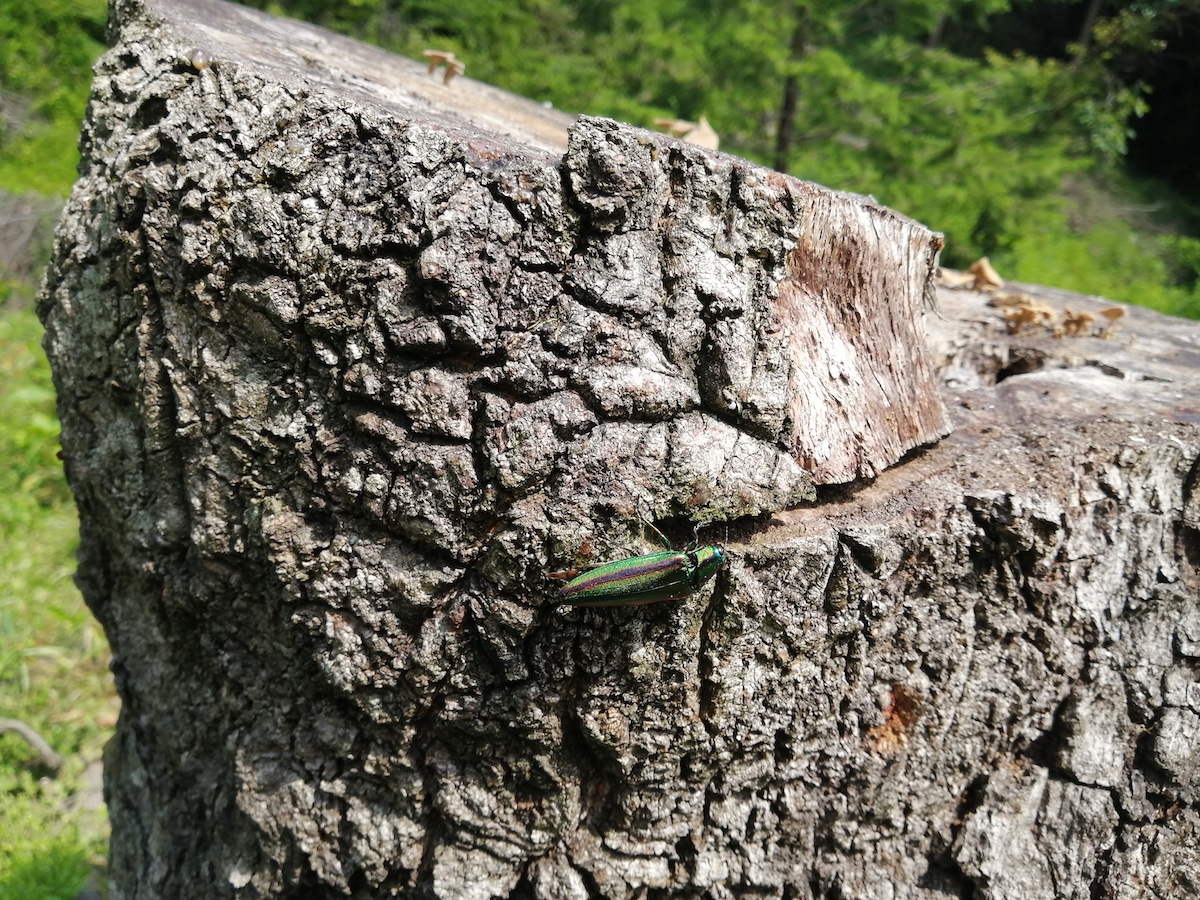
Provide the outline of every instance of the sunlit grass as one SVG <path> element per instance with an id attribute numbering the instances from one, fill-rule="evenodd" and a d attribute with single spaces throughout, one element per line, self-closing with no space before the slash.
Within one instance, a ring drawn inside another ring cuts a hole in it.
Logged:
<path id="1" fill-rule="evenodd" d="M 1064 213 L 1060 227 L 1022 237 L 1008 257 L 995 260 L 1007 270 L 1002 273 L 1017 280 L 1047 285 L 1151 308 L 1174 315 L 1200 319 L 1200 241 L 1183 235 L 1187 217 L 1193 213 L 1182 200 L 1165 195 L 1165 186 L 1145 179 L 1136 182 L 1111 176 L 1106 180 L 1074 179 L 1065 194 Z"/>
<path id="2" fill-rule="evenodd" d="M 0 900 L 73 900 L 103 861 L 104 835 L 97 822 L 100 815 L 73 808 L 71 794 L 67 788 L 68 778 L 35 780 L 30 774 L 12 770 L 8 765 L 0 765 L 0 794 L 4 799 L 0 806 Z"/>
<path id="3" fill-rule="evenodd" d="M 35 749 L 13 732 L 0 735 L 0 899 L 73 897 L 84 885 L 106 839 L 103 812 L 87 809 L 85 770 L 97 761 L 114 722 L 116 706 L 108 665 L 108 650 L 103 635 L 72 582 L 79 525 L 57 456 L 59 430 L 48 363 L 40 347 L 41 327 L 30 310 L 0 311 L 0 517 L 0 719 L 19 719 L 43 737 L 64 760 L 60 772 L 49 772 Z"/>

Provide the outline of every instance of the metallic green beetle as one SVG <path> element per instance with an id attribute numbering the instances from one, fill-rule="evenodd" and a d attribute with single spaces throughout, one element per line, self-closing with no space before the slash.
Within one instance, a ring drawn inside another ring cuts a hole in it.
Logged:
<path id="1" fill-rule="evenodd" d="M 602 565 L 576 577 L 560 590 L 562 602 L 583 606 L 603 606 L 634 605 L 681 599 L 693 594 L 729 562 L 722 547 L 713 545 L 684 551 L 669 550 L 619 560 Z"/>

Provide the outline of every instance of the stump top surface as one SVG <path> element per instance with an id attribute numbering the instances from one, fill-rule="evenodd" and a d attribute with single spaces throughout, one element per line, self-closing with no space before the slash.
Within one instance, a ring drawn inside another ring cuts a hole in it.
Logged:
<path id="1" fill-rule="evenodd" d="M 334 90 L 402 118 L 426 121 L 463 135 L 474 142 L 502 141 L 508 151 L 515 142 L 550 157 L 559 157 L 567 147 L 567 129 L 576 117 L 461 74 L 444 85 L 441 70 L 429 75 L 426 63 L 409 59 L 300 21 L 269 15 L 254 9 L 216 0 L 190 0 L 186 4 L 167 0 L 128 0 L 127 4 L 140 3 L 153 18 L 167 24 L 182 37 L 195 43 L 180 50 L 185 59 L 199 49 L 215 64 L 228 57 L 255 66 L 282 83 Z M 469 74 L 471 60 L 464 60 Z"/>

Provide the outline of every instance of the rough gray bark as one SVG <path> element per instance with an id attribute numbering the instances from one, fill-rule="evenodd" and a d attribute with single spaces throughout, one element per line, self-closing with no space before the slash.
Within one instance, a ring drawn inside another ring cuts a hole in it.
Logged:
<path id="1" fill-rule="evenodd" d="M 601 119 L 575 123 L 561 159 L 552 132 L 567 122 L 511 97 L 458 97 L 459 79 L 423 107 L 412 90 L 387 83 L 409 65 L 308 29 L 209 1 L 176 6 L 115 3 L 114 49 L 100 64 L 79 184 L 65 215 L 40 308 L 60 395 L 66 469 L 81 510 L 80 587 L 109 635 L 123 710 L 106 766 L 114 897 L 945 897 L 1162 897 L 1194 892 L 1200 751 L 1197 326 L 1135 311 L 1124 329 L 1137 343 L 1011 335 L 979 296 L 946 293 L 930 339 L 957 430 L 932 448 L 908 452 L 948 431 L 917 318 L 937 238 L 888 210 Z M 635 609 L 573 610 L 556 606 L 550 570 L 569 567 L 588 543 L 598 560 L 632 552 L 640 516 L 716 541 L 730 528 L 732 566 L 692 600 Z M 473 118 L 507 108 L 504 126 Z"/>

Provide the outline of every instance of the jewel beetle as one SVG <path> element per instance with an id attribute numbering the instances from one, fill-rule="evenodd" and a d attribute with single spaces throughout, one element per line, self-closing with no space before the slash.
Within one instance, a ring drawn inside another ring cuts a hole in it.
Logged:
<path id="1" fill-rule="evenodd" d="M 725 550 L 716 544 L 682 551 L 667 550 L 618 560 L 592 569 L 576 577 L 560 589 L 560 597 L 563 602 L 579 606 L 604 606 L 635 605 L 682 599 L 696 592 L 729 562 Z"/>

